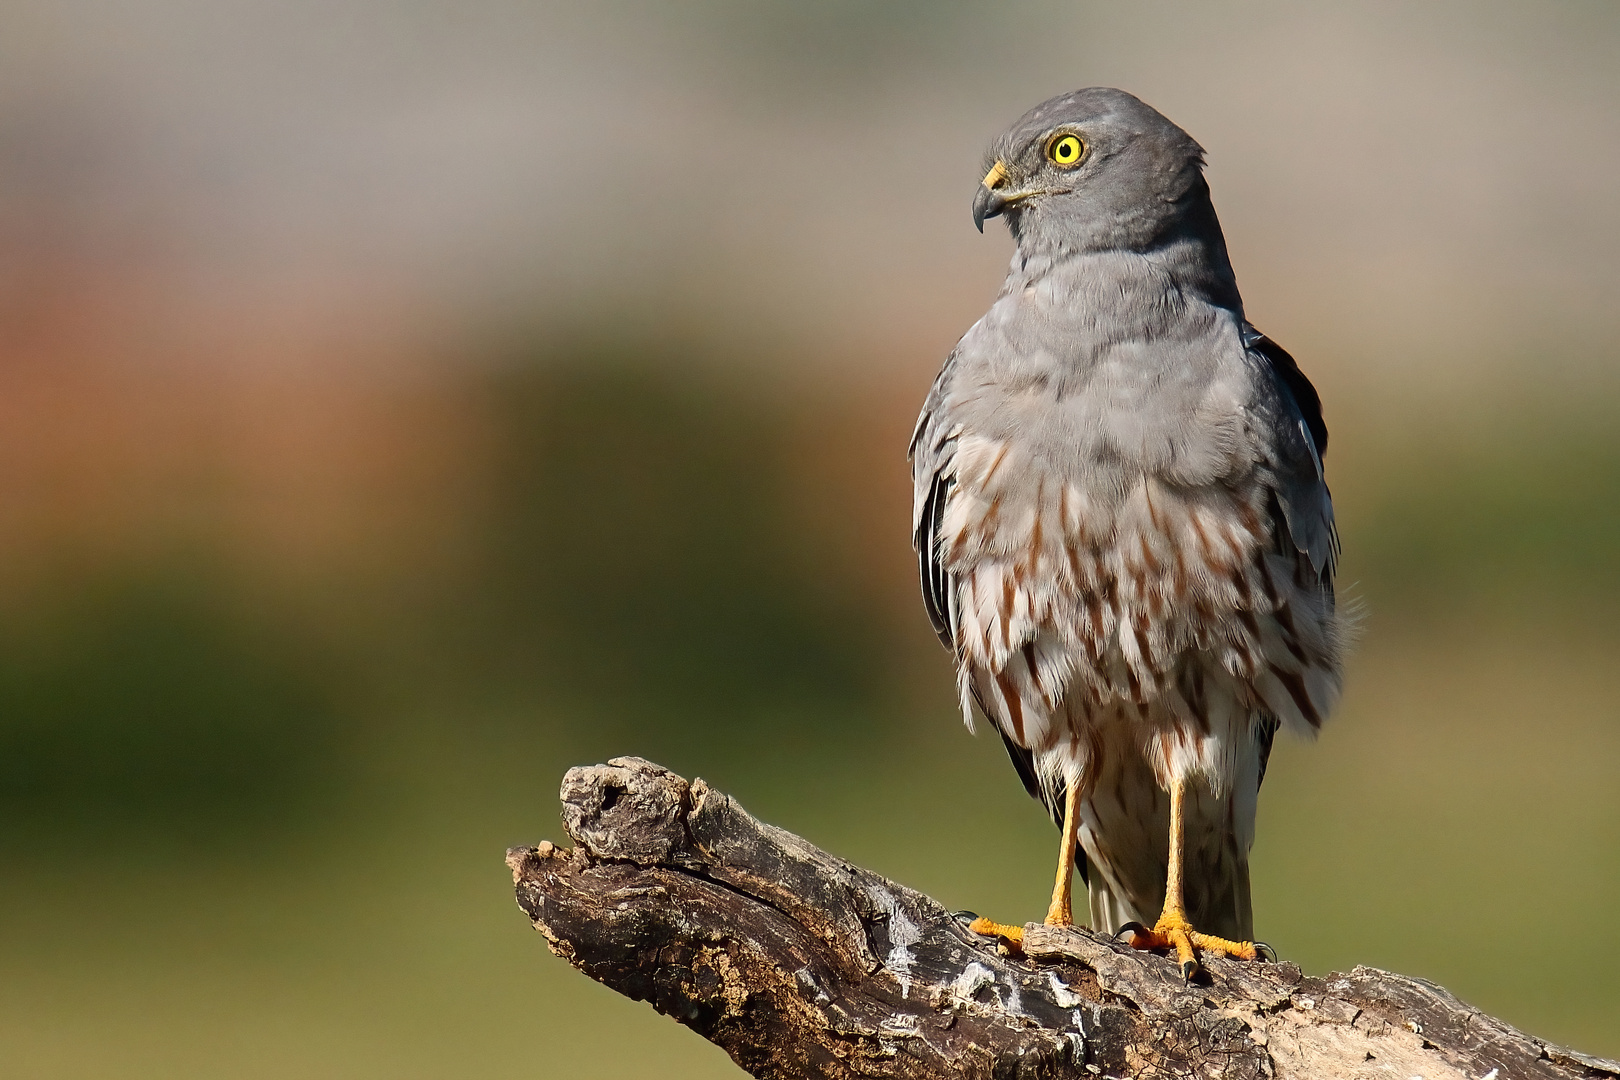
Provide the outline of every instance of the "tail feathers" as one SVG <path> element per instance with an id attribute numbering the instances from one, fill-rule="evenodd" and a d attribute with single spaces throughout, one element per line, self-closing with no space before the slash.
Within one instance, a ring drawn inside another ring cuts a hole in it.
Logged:
<path id="1" fill-rule="evenodd" d="M 1194 879 L 1187 882 L 1186 899 L 1188 920 L 1201 932 L 1240 941 L 1253 940 L 1253 916 L 1247 860 L 1226 861 L 1218 874 L 1203 878 L 1203 888 Z M 1133 922 L 1152 927 L 1159 918 L 1160 910 L 1144 911 L 1111 887 L 1105 875 L 1094 871 L 1088 881 L 1091 929 L 1114 935 L 1124 924 Z M 1162 890 L 1159 895 L 1162 908 Z"/>
<path id="2" fill-rule="evenodd" d="M 1233 911 L 1233 932 L 1227 936 L 1236 941 L 1254 941 L 1254 924 L 1249 874 L 1246 859 L 1239 866 L 1238 871 L 1234 876 L 1230 898 Z"/>
<path id="3" fill-rule="evenodd" d="M 1088 883 L 1091 928 L 1099 933 L 1116 934 L 1123 925 L 1130 922 L 1135 922 L 1150 926 L 1157 920 L 1157 913 L 1147 914 L 1139 912 L 1122 896 L 1114 893 L 1102 873 L 1093 873 Z"/>
<path id="4" fill-rule="evenodd" d="M 1246 853 L 1239 850 L 1237 839 L 1228 833 L 1221 845 L 1217 857 L 1207 858 L 1200 867 L 1197 860 L 1189 860 L 1188 877 L 1185 887 L 1187 914 L 1195 928 L 1205 933 L 1240 941 L 1252 940 L 1254 935 L 1249 870 Z"/>

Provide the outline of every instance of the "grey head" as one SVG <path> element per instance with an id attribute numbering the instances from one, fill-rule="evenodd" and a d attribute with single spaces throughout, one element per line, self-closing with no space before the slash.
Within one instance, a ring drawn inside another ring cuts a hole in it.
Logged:
<path id="1" fill-rule="evenodd" d="M 1201 242 L 1218 266 L 1226 263 L 1224 244 L 1202 173 L 1204 151 L 1186 132 L 1136 97 L 1116 89 L 1098 87 L 1061 94 L 1033 108 L 994 142 L 986 161 L 987 171 L 973 205 L 974 222 L 982 232 L 984 219 L 1003 215 L 1020 250 L 1029 252 L 1146 251 L 1180 239 Z"/>

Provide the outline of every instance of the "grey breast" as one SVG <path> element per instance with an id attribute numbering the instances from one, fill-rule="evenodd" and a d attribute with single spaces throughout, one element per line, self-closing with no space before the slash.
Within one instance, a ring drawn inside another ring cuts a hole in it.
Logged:
<path id="1" fill-rule="evenodd" d="M 1220 625 L 1242 610 L 1268 615 L 1289 602 L 1261 555 L 1280 531 L 1331 591 L 1332 509 L 1306 422 L 1239 313 L 1181 286 L 1178 261 L 1197 262 L 1197 246 L 1147 253 L 1116 251 L 1039 258 L 1017 255 L 1000 298 L 957 346 L 929 395 L 913 441 L 915 526 L 930 611 L 943 639 L 958 653 L 965 709 L 972 697 L 1021 745 L 1044 748 L 1073 733 L 1072 708 L 1162 694 L 1183 653 L 1214 650 L 1267 682 L 1266 628 Z M 1310 727 L 1326 709 L 1337 688 L 1323 684 L 1300 705 L 1286 686 L 1266 686 L 1284 716 Z"/>

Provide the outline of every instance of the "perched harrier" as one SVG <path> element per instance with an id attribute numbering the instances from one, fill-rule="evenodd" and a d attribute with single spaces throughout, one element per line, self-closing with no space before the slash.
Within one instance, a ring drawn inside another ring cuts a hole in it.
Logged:
<path id="1" fill-rule="evenodd" d="M 971 726 L 973 702 L 997 726 L 1026 788 L 1046 804 L 1063 829 L 1057 880 L 1046 923 L 1070 924 L 1070 878 L 1076 863 L 1088 885 L 1092 927 L 1109 933 L 1131 928 L 1138 948 L 1172 948 L 1189 977 L 1200 949 L 1255 959 L 1248 868 L 1259 789 L 1276 729 L 1317 730 L 1339 696 L 1342 629 L 1332 588 L 1338 541 L 1321 459 L 1328 442 L 1317 393 L 1291 357 L 1247 322 L 1194 140 L 1152 108 L 1120 90 L 1093 87 L 1039 104 L 996 141 L 973 205 L 974 222 L 1003 215 L 1017 246 L 1000 296 L 953 350 L 928 395 L 912 441 L 915 540 L 928 613 L 956 662 L 962 707 Z M 979 918 L 973 929 L 1019 941 L 1020 930 Z"/>

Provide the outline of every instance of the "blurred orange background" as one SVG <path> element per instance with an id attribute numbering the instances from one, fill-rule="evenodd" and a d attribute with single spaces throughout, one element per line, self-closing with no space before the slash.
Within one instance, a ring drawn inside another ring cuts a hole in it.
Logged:
<path id="1" fill-rule="evenodd" d="M 0 16 L 0 1072 L 21 1077 L 732 1076 L 724 1056 L 646 1006 L 615 997 L 550 956 L 512 902 L 504 846 L 561 837 L 554 792 L 566 767 L 632 752 L 715 782 L 761 816 L 958 906 L 1019 920 L 1041 910 L 1052 831 L 991 740 L 961 729 L 950 672 L 916 597 L 905 442 L 933 371 L 994 295 L 1011 245 L 1000 226 L 975 234 L 968 212 L 985 145 L 1032 103 L 1078 85 L 1120 85 L 1198 137 L 1252 320 L 1293 352 L 1324 394 L 1347 588 L 1369 611 L 1341 713 L 1315 745 L 1280 745 L 1264 790 L 1253 883 L 1260 934 L 1312 972 L 1369 963 L 1429 978 L 1519 1027 L 1592 1053 L 1620 1055 L 1620 943 L 1601 928 L 1620 903 L 1620 344 L 1620 11 L 1608 4 L 743 4 L 19 3 Z"/>

